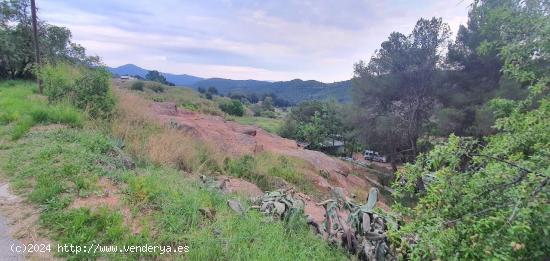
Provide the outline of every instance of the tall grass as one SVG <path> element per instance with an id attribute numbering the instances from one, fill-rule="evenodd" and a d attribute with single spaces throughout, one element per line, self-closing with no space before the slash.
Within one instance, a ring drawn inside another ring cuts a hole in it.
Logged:
<path id="1" fill-rule="evenodd" d="M 307 180 L 301 172 L 310 167 L 308 163 L 300 159 L 296 158 L 273 154 L 268 152 L 264 152 L 256 156 L 246 155 L 242 157 L 234 159 L 226 159 L 224 163 L 224 168 L 227 173 L 234 176 L 248 180 L 256 184 L 265 191 L 277 189 L 282 187 L 289 183 L 303 192 L 312 193 L 314 188 L 310 181 Z"/>
<path id="2" fill-rule="evenodd" d="M 199 140 L 180 131 L 162 125 L 150 112 L 150 101 L 124 90 L 119 89 L 115 91 L 118 100 L 116 116 L 112 124 L 112 131 L 115 136 L 123 140 L 127 147 L 127 150 L 142 161 L 150 161 L 158 165 L 162 165 L 174 167 L 187 172 L 215 172 L 220 170 L 219 166 L 223 161 L 223 156 Z"/>
<path id="3" fill-rule="evenodd" d="M 72 127 L 82 127 L 84 120 L 83 114 L 70 105 L 63 103 L 52 105 L 48 105 L 44 98 L 35 94 L 36 88 L 35 83 L 25 82 L 11 82 L 0 82 L 0 124 L 8 124 L 12 125 L 11 131 L 11 139 L 18 139 L 29 131 L 29 129 L 38 124 L 48 124 L 53 123 L 62 124 L 66 124 Z"/>

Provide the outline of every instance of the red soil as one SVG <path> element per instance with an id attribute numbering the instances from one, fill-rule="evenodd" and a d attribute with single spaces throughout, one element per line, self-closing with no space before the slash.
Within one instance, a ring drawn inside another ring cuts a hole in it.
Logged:
<path id="1" fill-rule="evenodd" d="M 176 104 L 169 102 L 161 103 L 152 103 L 151 108 L 154 115 L 163 123 L 168 124 L 174 121 L 178 123 L 178 128 L 220 150 L 229 157 L 236 157 L 248 154 L 256 154 L 265 151 L 302 159 L 310 164 L 310 168 L 301 170 L 308 179 L 324 194 L 329 192 L 330 187 L 342 187 L 348 195 L 357 194 L 364 197 L 371 187 L 366 180 L 358 176 L 350 175 L 350 164 L 317 151 L 307 150 L 298 146 L 296 141 L 280 137 L 255 126 L 249 126 L 226 120 L 219 116 L 207 115 L 180 108 L 176 108 Z M 321 171 L 329 173 L 329 178 L 325 178 L 320 175 Z M 363 201 L 364 198 L 357 198 Z"/>

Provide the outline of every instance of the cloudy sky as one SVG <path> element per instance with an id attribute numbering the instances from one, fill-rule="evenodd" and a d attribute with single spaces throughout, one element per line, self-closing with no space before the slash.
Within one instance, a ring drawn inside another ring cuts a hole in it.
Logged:
<path id="1" fill-rule="evenodd" d="M 349 79 L 352 75 L 354 63 L 361 59 L 368 59 L 393 30 L 408 34 L 420 17 L 440 17 L 451 26 L 452 31 L 456 32 L 458 25 L 467 21 L 468 0 L 311 0 L 192 0 L 188 1 L 180 0 L 46 0 L 37 2 L 40 17 L 50 23 L 68 27 L 73 33 L 73 40 L 87 48 L 89 53 L 101 56 L 107 65 L 114 66 L 132 63 L 147 69 L 156 69 L 160 71 L 180 74 L 184 73 L 202 77 L 220 77 L 236 79 L 287 80 L 297 78 L 318 80 L 329 82 Z"/>

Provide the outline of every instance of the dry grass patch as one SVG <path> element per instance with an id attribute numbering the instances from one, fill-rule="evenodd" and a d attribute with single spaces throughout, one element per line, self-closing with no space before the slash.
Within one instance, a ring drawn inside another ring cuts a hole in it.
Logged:
<path id="1" fill-rule="evenodd" d="M 221 171 L 219 167 L 223 162 L 224 158 L 222 154 L 214 150 L 199 140 L 182 131 L 170 128 L 164 125 L 152 115 L 150 108 L 151 102 L 126 90 L 118 89 L 115 92 L 118 98 L 117 116 L 112 125 L 112 133 L 123 141 L 127 151 L 137 158 L 143 161 L 151 161 L 158 165 L 165 165 L 174 167 L 187 172 L 216 172 Z"/>

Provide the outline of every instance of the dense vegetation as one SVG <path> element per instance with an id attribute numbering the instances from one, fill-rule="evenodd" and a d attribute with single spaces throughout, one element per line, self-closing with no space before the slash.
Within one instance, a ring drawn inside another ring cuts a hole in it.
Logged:
<path id="1" fill-rule="evenodd" d="M 345 117 L 342 106 L 334 102 L 328 102 L 313 101 L 309 102 L 305 102 L 291 109 L 290 113 L 286 116 L 285 121 L 279 133 L 284 137 L 290 138 L 308 143 L 310 148 L 315 149 L 319 149 L 324 146 L 329 145 L 336 140 L 341 141 L 346 140 L 346 127 L 344 124 Z"/>
<path id="2" fill-rule="evenodd" d="M 547 1 L 482 1 L 476 3 L 470 13 L 470 25 L 479 22 L 477 30 L 492 37 L 483 40 L 478 50 L 482 55 L 497 54 L 502 64 L 503 77 L 514 80 L 527 87 L 528 96 L 524 99 L 518 100 L 496 98 L 489 103 L 495 111 L 495 134 L 480 139 L 450 136 L 447 142 L 420 156 L 414 164 L 408 165 L 399 173 L 400 177 L 396 187 L 400 196 L 415 194 L 420 200 L 415 207 L 398 209 L 412 218 L 396 235 L 410 257 L 416 259 L 483 259 L 489 257 L 501 259 L 522 259 L 541 260 L 550 257 L 549 233 L 550 193 L 548 187 L 550 176 L 550 77 L 550 39 L 546 36 L 550 34 L 550 6 Z M 421 180 L 425 188 L 420 191 L 418 185 Z"/>

